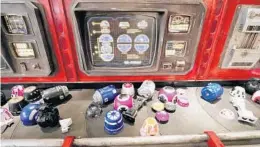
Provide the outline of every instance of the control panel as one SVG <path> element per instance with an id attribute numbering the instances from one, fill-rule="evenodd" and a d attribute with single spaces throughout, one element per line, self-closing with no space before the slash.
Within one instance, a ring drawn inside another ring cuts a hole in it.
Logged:
<path id="1" fill-rule="evenodd" d="M 37 76 L 48 76 L 52 71 L 52 65 L 51 58 L 49 54 L 50 45 L 47 40 L 44 27 L 44 12 L 42 8 L 39 4 L 35 2 L 25 1 L 17 1 L 14 0 L 10 1 L 1 1 L 2 8 L 1 13 L 1 38 L 2 42 L 1 49 L 1 71 L 3 77 L 20 76 L 32 77 Z"/>
<path id="2" fill-rule="evenodd" d="M 225 51 L 222 56 L 222 59 L 221 68 L 232 69 L 248 69 L 259 68 L 260 66 L 260 12 L 260 8 L 259 6 L 247 5 L 242 5 L 237 8 L 236 14 L 233 20 L 233 24 L 226 43 L 225 47 Z"/>
<path id="3" fill-rule="evenodd" d="M 202 1 L 190 1 L 186 3 L 182 3 L 177 1 L 173 1 L 168 3 L 157 3 L 149 2 L 149 9 L 146 4 L 137 2 L 129 3 L 127 5 L 111 0 L 114 2 L 98 2 L 89 4 L 88 0 L 84 1 L 80 1 L 76 0 L 72 6 L 73 13 L 72 18 L 74 24 L 74 28 L 76 44 L 79 60 L 80 69 L 88 75 L 177 75 L 185 75 L 193 68 L 204 20 L 205 8 Z"/>

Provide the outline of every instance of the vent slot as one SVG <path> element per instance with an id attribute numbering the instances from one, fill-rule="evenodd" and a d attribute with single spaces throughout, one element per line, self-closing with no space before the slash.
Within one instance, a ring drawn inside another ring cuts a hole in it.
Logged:
<path id="1" fill-rule="evenodd" d="M 251 66 L 255 63 L 251 62 L 234 62 L 233 61 L 232 66 L 237 66 L 244 67 L 247 66 L 245 67 L 250 66 Z"/>
<path id="2" fill-rule="evenodd" d="M 253 47 L 255 43 L 258 36 L 258 33 L 246 33 L 246 35 L 244 37 L 243 41 L 241 45 L 241 48 L 248 49 L 253 49 Z"/>

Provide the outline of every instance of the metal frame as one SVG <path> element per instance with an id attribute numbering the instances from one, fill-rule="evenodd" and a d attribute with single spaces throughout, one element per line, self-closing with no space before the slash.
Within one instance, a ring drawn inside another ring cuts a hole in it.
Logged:
<path id="1" fill-rule="evenodd" d="M 191 135 L 171 135 L 163 136 L 141 137 L 118 137 L 110 138 L 112 137 L 102 138 L 89 138 L 75 139 L 73 143 L 73 145 L 78 146 L 123 146 L 127 145 L 131 146 L 144 145 L 182 145 L 189 144 L 204 143 L 210 139 L 210 136 L 209 136 L 205 134 L 195 134 Z M 26 147 L 33 146 L 43 146 L 47 147 L 52 146 L 62 146 L 64 140 L 62 139 L 3 139 L 1 143 L 2 146 L 28 146 Z M 258 140 L 259 142 L 254 142 L 260 144 L 260 135 L 260 131 L 248 131 L 246 132 L 237 132 L 219 133 L 215 135 L 223 142 L 230 142 L 234 141 L 235 142 L 241 140 L 245 141 L 246 140 Z M 248 141 L 247 144 L 248 146 Z"/>

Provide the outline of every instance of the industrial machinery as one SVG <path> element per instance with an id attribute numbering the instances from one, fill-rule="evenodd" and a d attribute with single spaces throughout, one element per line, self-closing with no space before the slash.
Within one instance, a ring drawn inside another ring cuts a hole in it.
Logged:
<path id="1" fill-rule="evenodd" d="M 63 66 L 63 62 L 60 53 L 60 49 L 58 45 L 58 41 L 56 37 L 54 28 L 55 26 L 53 21 L 52 14 L 49 1 L 33 0 L 3 0 L 1 3 L 1 79 L 2 83 L 7 83 L 18 82 L 22 83 L 31 82 L 35 82 L 39 81 L 44 82 L 66 81 L 66 77 Z"/>
<path id="2" fill-rule="evenodd" d="M 121 2 L 116 0 L 111 1 L 101 0 L 94 3 L 90 0 L 63 0 L 55 1 L 33 0 L 11 0 L 7 1 L 2 0 L 1 25 L 2 39 L 1 48 L 1 80 L 3 84 L 14 83 L 29 83 L 39 82 L 46 83 L 79 82 L 95 83 L 102 82 L 131 81 L 140 82 L 148 78 L 155 81 L 212 80 L 242 80 L 260 76 L 259 65 L 259 9 L 259 2 L 254 0 L 244 1 L 211 0 L 159 1 L 148 0 L 144 2 L 134 0 Z M 233 74 L 237 71 L 241 74 Z"/>

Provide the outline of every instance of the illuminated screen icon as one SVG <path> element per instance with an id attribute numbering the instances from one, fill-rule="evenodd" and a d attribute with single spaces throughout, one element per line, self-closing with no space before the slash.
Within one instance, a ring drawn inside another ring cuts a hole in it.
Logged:
<path id="1" fill-rule="evenodd" d="M 14 51 L 17 57 L 20 58 L 34 58 L 35 56 L 34 50 L 32 44 L 33 43 L 12 43 L 14 48 Z"/>
<path id="2" fill-rule="evenodd" d="M 168 31 L 174 33 L 187 33 L 189 32 L 190 24 L 190 16 L 176 15 L 178 16 L 170 16 L 169 22 L 168 25 Z"/>
<path id="3" fill-rule="evenodd" d="M 23 17 L 24 16 L 14 15 L 7 15 L 5 16 L 4 16 L 7 28 L 9 33 L 14 34 L 28 34 L 28 33 L 25 21 Z"/>

